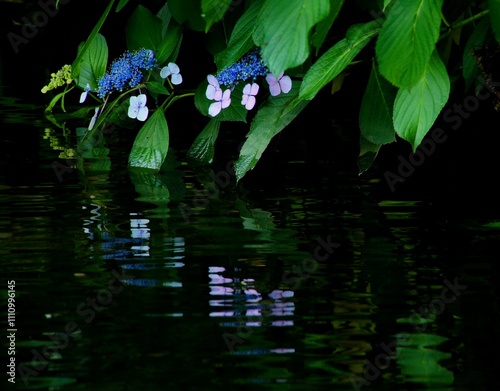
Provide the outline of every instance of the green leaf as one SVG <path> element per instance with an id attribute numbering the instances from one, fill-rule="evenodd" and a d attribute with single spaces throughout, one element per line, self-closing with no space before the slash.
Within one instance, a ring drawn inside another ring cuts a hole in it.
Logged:
<path id="1" fill-rule="evenodd" d="M 239 19 L 232 32 L 226 49 L 216 55 L 215 60 L 218 69 L 222 69 L 236 62 L 254 46 L 252 35 L 255 29 L 255 22 L 261 10 L 264 0 L 255 0 Z"/>
<path id="2" fill-rule="evenodd" d="M 490 16 L 491 24 L 496 39 L 500 44 L 500 0 L 488 0 L 487 2 Z"/>
<path id="3" fill-rule="evenodd" d="M 394 126 L 398 135 L 412 144 L 413 150 L 417 148 L 433 124 L 438 115 L 448 100 L 450 89 L 450 80 L 446 69 L 436 49 L 433 55 L 425 70 L 422 78 L 413 86 L 409 88 L 403 88 L 399 90 L 394 103 Z"/>
<path id="4" fill-rule="evenodd" d="M 115 12 L 118 12 L 126 6 L 129 1 L 130 0 L 120 0 L 116 8 Z"/>
<path id="5" fill-rule="evenodd" d="M 110 11 L 115 0 L 110 0 L 109 4 L 99 20 L 93 29 L 85 43 L 82 48 L 78 53 L 76 58 L 72 65 L 72 75 L 74 79 L 78 79 L 80 72 L 80 64 L 87 51 L 91 45 L 94 40 L 107 17 Z"/>
<path id="6" fill-rule="evenodd" d="M 174 53 L 176 53 L 177 49 L 181 42 L 182 38 L 182 26 L 173 26 L 168 29 L 166 36 L 162 39 L 158 47 L 157 54 L 157 59 L 159 64 L 163 64 L 168 59 L 174 61 L 176 56 Z"/>
<path id="7" fill-rule="evenodd" d="M 392 121 L 392 111 L 397 90 L 386 80 L 379 73 L 375 62 L 373 62 L 370 77 L 362 101 L 359 117 L 359 124 L 361 133 L 366 139 L 372 143 L 381 145 L 395 141 L 395 132 Z"/>
<path id="8" fill-rule="evenodd" d="M 483 46 L 490 27 L 490 21 L 487 17 L 483 17 L 471 33 L 464 48 L 463 57 L 463 75 L 465 82 L 465 90 L 467 90 L 476 78 L 479 71 L 476 59 L 475 58 L 472 53 L 472 49 L 476 49 Z"/>
<path id="9" fill-rule="evenodd" d="M 91 90 L 95 91 L 98 89 L 97 84 L 99 78 L 105 74 L 108 60 L 108 47 L 105 38 L 99 33 L 95 38 L 83 57 L 81 63 L 81 67 L 79 76 L 76 82 L 79 88 L 85 89 L 88 82 Z"/>
<path id="10" fill-rule="evenodd" d="M 169 143 L 169 131 L 166 119 L 163 110 L 157 109 L 142 127 L 137 135 L 129 156 L 129 166 L 146 168 L 159 171 L 164 161 L 167 154 Z"/>
<path id="11" fill-rule="evenodd" d="M 222 18 L 230 6 L 233 0 L 202 0 L 201 5 L 202 13 L 202 17 L 206 20 L 205 34 L 209 30 L 212 25 L 222 19 Z"/>
<path id="12" fill-rule="evenodd" d="M 171 13 L 174 18 L 179 24 L 186 23 L 189 28 L 196 31 L 204 31 L 206 23 L 202 16 L 201 0 L 168 0 L 168 5 Z"/>
<path id="13" fill-rule="evenodd" d="M 230 106 L 222 110 L 214 119 L 218 121 L 239 121 L 246 122 L 247 109 L 241 104 L 241 97 L 242 99 L 244 85 L 240 82 L 231 93 L 231 102 Z M 196 108 L 204 115 L 213 118 L 208 114 L 210 105 L 216 101 L 210 100 L 206 97 L 206 91 L 208 83 L 207 79 L 200 84 L 195 93 L 194 99 Z"/>
<path id="14" fill-rule="evenodd" d="M 295 82 L 291 91 L 287 94 L 281 94 L 275 97 L 270 96 L 265 104 L 260 108 L 252 122 L 250 130 L 240 152 L 239 158 L 235 163 L 235 169 L 237 180 L 238 181 L 250 170 L 254 168 L 266 148 L 273 137 L 289 124 L 304 108 L 308 102 L 298 98 L 298 93 L 300 89 L 300 83 Z"/>
<path id="15" fill-rule="evenodd" d="M 441 8 L 444 0 L 401 0 L 394 3 L 382 28 L 376 46 L 376 55 L 382 75 L 397 87 L 408 87 L 413 85 L 421 79 L 425 71 L 438 39 L 441 20 Z"/>
<path id="16" fill-rule="evenodd" d="M 187 157 L 197 160 L 204 164 L 208 164 L 212 163 L 214 157 L 215 147 L 215 142 L 218 136 L 220 127 L 220 121 L 214 120 L 216 119 L 211 119 L 200 134 L 198 136 L 193 143 L 187 153 Z"/>
<path id="17" fill-rule="evenodd" d="M 316 49 L 316 55 L 323 44 L 323 43 L 333 23 L 336 19 L 344 3 L 344 0 L 330 0 L 330 11 L 327 17 L 318 23 L 315 28 L 315 31 L 311 38 L 311 43 Z"/>
<path id="18" fill-rule="evenodd" d="M 372 166 L 375 159 L 382 145 L 375 144 L 371 142 L 361 135 L 360 136 L 360 140 L 359 142 L 360 146 L 360 150 L 357 162 L 358 162 L 359 176 L 365 172 Z"/>
<path id="19" fill-rule="evenodd" d="M 162 94 L 165 95 L 170 95 L 170 93 L 166 87 L 162 84 L 158 82 L 154 81 L 149 81 L 147 82 L 146 83 L 146 87 L 151 94 L 157 96 Z"/>
<path id="20" fill-rule="evenodd" d="M 326 52 L 313 64 L 304 77 L 299 97 L 303 99 L 311 100 L 324 86 L 332 80 L 344 70 L 354 58 L 378 32 L 380 23 L 377 21 L 373 21 L 365 24 L 354 25 L 347 31 L 346 38 L 340 41 Z"/>
<path id="21" fill-rule="evenodd" d="M 266 0 L 262 8 L 257 21 L 257 27 L 253 35 L 254 40 L 257 45 L 262 47 L 262 56 L 272 73 L 277 75 L 289 68 L 301 65 L 309 55 L 309 34 L 312 27 L 328 15 L 330 8 L 330 0 Z"/>
<path id="22" fill-rule="evenodd" d="M 128 50 L 137 50 L 143 48 L 151 49 L 157 51 L 159 50 L 159 47 L 162 40 L 162 21 L 142 5 L 138 5 L 132 15 L 131 15 L 126 27 L 126 39 Z"/>

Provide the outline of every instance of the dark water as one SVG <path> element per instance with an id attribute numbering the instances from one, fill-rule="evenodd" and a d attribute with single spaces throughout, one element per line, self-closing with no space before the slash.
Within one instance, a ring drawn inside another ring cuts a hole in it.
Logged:
<path id="1" fill-rule="evenodd" d="M 174 150 L 166 169 L 159 175 L 132 172 L 126 169 L 127 142 L 117 138 L 110 154 L 111 170 L 73 169 L 68 161 L 59 158 L 58 145 L 65 145 L 60 132 L 47 124 L 37 110 L 4 99 L 0 194 L 0 249 L 4 304 L 7 299 L 8 280 L 15 280 L 15 331 L 16 385 L 11 385 L 4 376 L 2 389 L 99 390 L 277 390 L 383 389 L 482 390 L 498 385 L 499 309 L 498 269 L 499 215 L 491 204 L 476 208 L 477 200 L 448 202 L 451 198 L 417 192 L 413 197 L 388 191 L 377 169 L 361 177 L 327 165 L 313 169 L 303 161 L 281 159 L 279 166 L 267 166 L 236 186 L 233 177 L 228 184 L 227 162 L 223 159 L 213 168 L 190 169 Z M 8 327 L 5 312 L 2 321 L 6 336 Z M 10 358 L 3 356 L 3 369 Z"/>

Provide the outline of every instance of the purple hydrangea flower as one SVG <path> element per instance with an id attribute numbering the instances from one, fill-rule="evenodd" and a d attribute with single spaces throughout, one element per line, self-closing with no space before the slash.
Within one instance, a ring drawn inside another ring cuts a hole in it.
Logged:
<path id="1" fill-rule="evenodd" d="M 282 92 L 287 93 L 291 90 L 292 84 L 291 78 L 288 76 L 284 76 L 283 71 L 277 78 L 271 73 L 266 76 L 266 81 L 268 82 L 270 90 L 270 94 L 273 96 L 277 96 Z"/>
<path id="2" fill-rule="evenodd" d="M 253 84 L 248 84 L 244 87 L 243 91 L 243 95 L 242 99 L 241 104 L 244 105 L 247 110 L 251 110 L 255 105 L 256 101 L 255 95 L 256 96 L 259 90 L 259 85 L 256 83 L 251 83 Z"/>

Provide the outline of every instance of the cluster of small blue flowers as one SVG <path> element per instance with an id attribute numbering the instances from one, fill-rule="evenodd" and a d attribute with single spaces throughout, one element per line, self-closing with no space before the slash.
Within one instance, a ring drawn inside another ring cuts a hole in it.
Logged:
<path id="1" fill-rule="evenodd" d="M 127 52 L 112 63 L 109 71 L 99 79 L 97 94 L 101 99 L 114 90 L 122 91 L 126 87 L 132 88 L 138 86 L 143 79 L 143 75 L 141 70 L 149 70 L 158 65 L 153 51 L 148 49 L 141 49 L 133 52 Z"/>
<path id="2" fill-rule="evenodd" d="M 260 49 L 255 49 L 245 55 L 237 62 L 230 66 L 225 68 L 216 75 L 216 77 L 220 85 L 226 86 L 231 89 L 241 81 L 245 81 L 249 79 L 255 80 L 258 77 L 265 76 L 270 73 L 260 54 Z"/>

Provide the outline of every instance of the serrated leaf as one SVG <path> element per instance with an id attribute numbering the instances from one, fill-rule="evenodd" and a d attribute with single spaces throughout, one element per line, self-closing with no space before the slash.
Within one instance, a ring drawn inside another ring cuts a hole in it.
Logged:
<path id="1" fill-rule="evenodd" d="M 83 57 L 80 66 L 80 73 L 77 82 L 78 87 L 85 89 L 87 84 L 89 84 L 91 90 L 95 91 L 98 89 L 97 84 L 99 78 L 105 74 L 108 60 L 108 49 L 105 37 L 98 33 L 97 35 Z"/>
<path id="2" fill-rule="evenodd" d="M 252 35 L 255 29 L 255 23 L 264 2 L 264 0 L 255 0 L 239 19 L 236 24 L 231 34 L 231 36 L 226 49 L 216 55 L 215 60 L 218 69 L 222 69 L 236 62 L 254 46 Z"/>
<path id="3" fill-rule="evenodd" d="M 201 5 L 202 12 L 202 16 L 205 20 L 206 23 L 205 32 L 209 32 L 208 31 L 212 25 L 222 19 L 232 2 L 232 0 L 202 0 Z"/>
<path id="4" fill-rule="evenodd" d="M 397 90 L 386 80 L 379 73 L 375 62 L 373 62 L 370 76 L 363 98 L 359 115 L 359 124 L 361 133 L 366 139 L 372 143 L 380 145 L 390 143 L 395 141 L 395 132 L 392 120 L 392 113 Z"/>
<path id="5" fill-rule="evenodd" d="M 259 15 L 257 22 L 257 27 L 253 35 L 255 43 L 262 48 L 261 53 L 271 72 L 277 75 L 286 70 L 301 65 L 309 55 L 309 34 L 312 27 L 328 15 L 330 8 L 330 0 L 266 0 Z"/>
<path id="6" fill-rule="evenodd" d="M 394 3 L 382 28 L 376 46 L 376 54 L 381 74 L 392 83 L 399 87 L 409 87 L 418 82 L 422 77 L 433 52 L 438 39 L 441 21 L 441 8 L 444 0 L 400 0 Z"/>
<path id="7" fill-rule="evenodd" d="M 157 17 L 148 9 L 142 5 L 138 5 L 137 7 L 130 17 L 126 27 L 126 39 L 128 50 L 137 50 L 142 48 L 146 48 L 157 51 L 160 49 L 159 47 L 162 40 L 162 21 Z"/>
<path id="8" fill-rule="evenodd" d="M 447 101 L 449 96 L 450 88 L 450 80 L 446 69 L 436 49 L 424 72 L 423 76 L 416 84 L 409 88 L 403 88 L 398 91 L 395 101 L 393 118 L 394 126 L 398 135 L 412 144 L 413 150 L 417 148 L 427 133 Z"/>
<path id="9" fill-rule="evenodd" d="M 323 44 L 323 43 L 333 23 L 336 19 L 344 3 L 344 0 L 330 0 L 330 11 L 327 17 L 320 21 L 315 27 L 314 33 L 311 38 L 311 43 L 316 49 L 316 55 Z"/>
<path id="10" fill-rule="evenodd" d="M 488 5 L 491 24 L 495 37 L 498 43 L 500 43 L 500 0 L 488 0 L 487 3 Z"/>
<path id="11" fill-rule="evenodd" d="M 197 137 L 191 146 L 187 153 L 188 157 L 196 160 L 204 164 L 208 164 L 212 162 L 214 157 L 215 147 L 215 143 L 219 133 L 220 125 L 220 121 L 214 120 L 216 119 L 211 119 L 202 131 Z"/>
<path id="12" fill-rule="evenodd" d="M 347 31 L 346 38 L 340 41 L 321 56 L 311 67 L 305 75 L 300 91 L 299 98 L 309 100 L 313 99 L 316 94 L 327 84 L 345 69 L 354 58 L 378 32 L 380 26 L 378 21 L 373 21 L 368 23 L 359 25 L 354 25 Z"/>
<path id="13" fill-rule="evenodd" d="M 146 122 L 140 130 L 136 137 L 131 151 L 129 157 L 129 166 L 146 168 L 159 171 L 164 161 L 167 154 L 169 143 L 169 132 L 167 122 L 163 110 L 157 109 Z"/>
<path id="14" fill-rule="evenodd" d="M 251 127 L 246 140 L 241 149 L 239 157 L 235 164 L 235 169 L 237 180 L 238 181 L 250 170 L 254 168 L 272 138 L 291 122 L 304 108 L 308 102 L 298 98 L 298 93 L 300 89 L 300 83 L 294 82 L 292 90 L 287 94 L 281 94 L 275 97 L 270 96 L 265 104 L 261 106 L 252 122 Z"/>
<path id="15" fill-rule="evenodd" d="M 231 93 L 231 102 L 230 106 L 222 110 L 216 117 L 212 117 L 208 114 L 210 105 L 216 101 L 207 99 L 206 94 L 206 90 L 209 82 L 205 79 L 198 87 L 195 93 L 194 99 L 196 108 L 204 115 L 219 121 L 239 121 L 246 122 L 247 109 L 241 104 L 244 86 L 243 83 L 238 84 Z"/>

